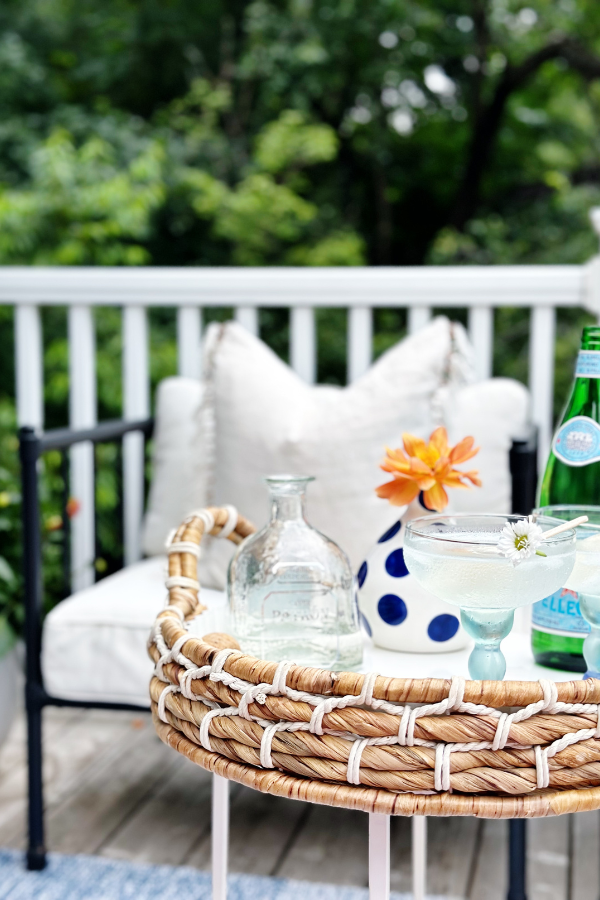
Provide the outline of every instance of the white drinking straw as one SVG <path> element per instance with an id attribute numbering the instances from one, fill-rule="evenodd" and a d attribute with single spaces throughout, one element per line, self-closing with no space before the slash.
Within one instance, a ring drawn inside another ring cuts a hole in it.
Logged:
<path id="1" fill-rule="evenodd" d="M 543 533 L 542 542 L 549 538 L 559 534 L 569 529 L 573 529 L 582 524 L 588 522 L 588 517 L 585 515 L 578 517 L 571 521 L 563 523 Z"/>

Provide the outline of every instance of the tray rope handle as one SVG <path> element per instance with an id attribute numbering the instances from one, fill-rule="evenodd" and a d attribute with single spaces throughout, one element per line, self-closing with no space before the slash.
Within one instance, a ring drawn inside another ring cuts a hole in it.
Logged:
<path id="1" fill-rule="evenodd" d="M 256 530 L 255 526 L 245 518 L 231 504 L 221 507 L 208 507 L 190 514 L 179 527 L 171 532 L 166 542 L 166 551 L 168 555 L 168 575 L 165 585 L 169 593 L 168 605 L 163 612 L 172 611 L 183 621 L 196 617 L 206 608 L 199 600 L 200 585 L 198 580 L 197 567 L 202 539 L 206 534 L 216 537 L 226 539 L 237 545 Z"/>

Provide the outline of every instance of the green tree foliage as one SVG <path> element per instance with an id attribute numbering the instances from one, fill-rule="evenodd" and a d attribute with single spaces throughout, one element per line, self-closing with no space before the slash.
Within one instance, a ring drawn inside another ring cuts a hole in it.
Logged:
<path id="1" fill-rule="evenodd" d="M 368 0 L 200 0 L 191 6 L 181 0 L 89 0 L 42 4 L 29 0 L 6 0 L 0 11 L 0 182 L 3 186 L 0 260 L 142 263 L 324 263 L 332 251 L 334 262 L 406 263 L 582 260 L 596 248 L 585 217 L 588 207 L 599 200 L 600 7 L 585 0 Z M 58 226 L 61 242 L 47 242 Z"/>
<path id="2" fill-rule="evenodd" d="M 0 264 L 157 265 L 252 265 L 465 264 L 583 262 L 598 249 L 586 214 L 600 199 L 600 6 L 592 0 L 200 0 L 6 0 L 0 7 Z M 18 628 L 19 556 L 17 465 L 14 432 L 11 312 L 0 307 L 0 533 L 0 616 Z M 44 311 L 46 421 L 49 427 L 66 424 L 68 379 L 65 310 Z M 99 417 L 121 414 L 119 311 L 105 308 L 97 313 Z M 116 516 L 118 451 L 107 446 L 98 455 L 99 570 L 111 571 L 121 551 Z M 495 373 L 527 379 L 527 319 L 524 310 L 497 311 Z M 49 597 L 60 596 L 60 548 L 65 524 L 55 496 L 61 491 L 60 459 L 45 460 L 44 509 Z M 343 383 L 346 320 L 343 310 L 318 311 L 319 380 Z M 151 383 L 175 371 L 174 318 L 170 310 L 151 311 Z M 583 314 L 567 310 L 558 315 L 557 406 L 564 400 Z M 379 354 L 405 332 L 404 311 L 376 310 L 374 345 Z M 261 334 L 285 357 L 289 322 L 284 310 L 261 310 Z"/>

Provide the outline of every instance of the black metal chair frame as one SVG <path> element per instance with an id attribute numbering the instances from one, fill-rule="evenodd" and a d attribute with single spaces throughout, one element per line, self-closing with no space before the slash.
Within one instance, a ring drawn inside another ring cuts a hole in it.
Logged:
<path id="1" fill-rule="evenodd" d="M 74 701 L 51 696 L 45 691 L 41 669 L 42 604 L 42 557 L 38 479 L 38 461 L 43 453 L 49 450 L 66 450 L 78 443 L 89 441 L 95 444 L 119 441 L 129 432 L 142 432 L 147 439 L 151 436 L 154 424 L 152 418 L 139 421 L 110 421 L 85 430 L 59 429 L 40 434 L 30 427 L 20 428 L 19 435 L 21 469 L 25 603 L 26 679 L 25 696 L 27 719 L 28 773 L 28 844 L 26 854 L 26 865 L 29 870 L 42 870 L 46 864 L 42 763 L 43 759 L 42 734 L 42 710 L 47 706 L 106 709 L 147 712 L 147 707 L 127 704 Z M 510 453 L 510 469 L 512 481 L 512 507 L 514 512 L 528 514 L 534 506 L 537 475 L 537 439 L 534 433 L 528 438 L 514 441 Z M 526 900 L 526 833 L 524 820 L 518 819 L 509 822 L 509 887 L 507 900 Z"/>
<path id="2" fill-rule="evenodd" d="M 152 433 L 153 419 L 132 422 L 114 421 L 103 423 L 93 428 L 82 430 L 59 429 L 40 434 L 30 427 L 22 427 L 19 432 L 19 444 L 21 467 L 25 613 L 25 645 L 26 649 L 25 680 L 25 702 L 27 718 L 28 778 L 28 841 L 26 861 L 28 870 L 42 870 L 46 864 L 42 762 L 42 710 L 47 706 L 94 708 L 147 712 L 147 707 L 126 704 L 71 701 L 49 695 L 44 687 L 41 669 L 42 605 L 43 592 L 42 579 L 42 557 L 38 473 L 38 462 L 42 454 L 49 450 L 65 450 L 78 443 L 89 441 L 95 444 L 119 441 L 129 432 L 141 432 L 148 438 Z"/>

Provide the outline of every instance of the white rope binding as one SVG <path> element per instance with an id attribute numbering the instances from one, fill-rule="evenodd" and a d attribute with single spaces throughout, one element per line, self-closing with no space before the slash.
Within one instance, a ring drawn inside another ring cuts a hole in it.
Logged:
<path id="1" fill-rule="evenodd" d="M 511 713 L 464 701 L 465 679 L 459 676 L 452 678 L 447 697 L 437 703 L 415 706 L 397 704 L 373 698 L 377 672 L 364 675 L 360 694 L 339 697 L 321 696 L 290 688 L 286 682 L 292 662 L 285 661 L 278 663 L 271 683 L 251 684 L 224 671 L 224 663 L 236 650 L 230 647 L 217 652 L 211 665 L 198 667 L 181 653 L 189 634 L 182 635 L 169 650 L 162 634 L 164 616 L 155 622 L 150 640 L 158 649 L 160 657 L 155 666 L 155 676 L 166 683 L 158 699 L 158 717 L 167 724 L 166 703 L 169 693 L 181 693 L 187 700 L 200 702 L 207 708 L 199 728 L 199 740 L 204 749 L 213 753 L 209 732 L 211 720 L 220 716 L 237 716 L 259 723 L 263 729 L 260 746 L 260 766 L 273 769 L 272 742 L 276 734 L 285 731 L 307 731 L 316 735 L 333 734 L 347 738 L 350 742 L 346 776 L 349 784 L 360 785 L 360 768 L 363 751 L 368 746 L 423 746 L 435 749 L 434 773 L 434 793 L 451 791 L 450 762 L 452 753 L 458 751 L 501 750 L 508 746 L 526 750 L 532 745 L 521 745 L 510 740 L 511 726 L 542 712 L 553 714 L 595 715 L 595 727 L 567 734 L 547 746 L 534 745 L 537 789 L 543 790 L 549 786 L 550 774 L 549 759 L 573 744 L 593 738 L 600 739 L 600 704 L 569 703 L 559 702 L 556 683 L 541 678 L 542 699 Z M 498 720 L 493 740 L 474 743 L 444 743 L 414 738 L 416 721 L 422 717 L 448 715 L 452 712 L 492 716 Z M 323 718 L 334 710 L 349 707 L 366 707 L 399 717 L 398 734 L 389 737 L 367 738 L 352 734 L 344 735 L 323 727 Z M 313 708 L 309 722 L 274 722 L 251 714 L 248 707 L 253 703 L 264 706 L 271 694 L 310 704 Z M 240 694 L 238 706 L 223 707 L 192 692 L 192 681 L 206 678 L 221 683 Z M 201 549 L 193 542 L 173 542 L 173 531 L 165 544 L 168 554 L 186 552 L 198 556 Z M 166 580 L 166 588 L 177 587 L 199 591 L 200 585 L 196 580 L 182 576 L 172 576 Z M 218 536 L 226 539 L 237 527 L 238 515 L 236 508 L 227 505 L 228 518 Z M 186 522 L 198 517 L 204 524 L 206 534 L 215 528 L 214 515 L 204 508 L 190 515 Z M 179 675 L 179 686 L 168 682 L 162 668 L 170 662 L 177 662 L 184 669 Z M 164 611 L 176 616 L 184 628 L 188 625 L 182 611 L 174 605 L 167 605 Z M 406 793 L 430 794 L 431 790 Z"/>

